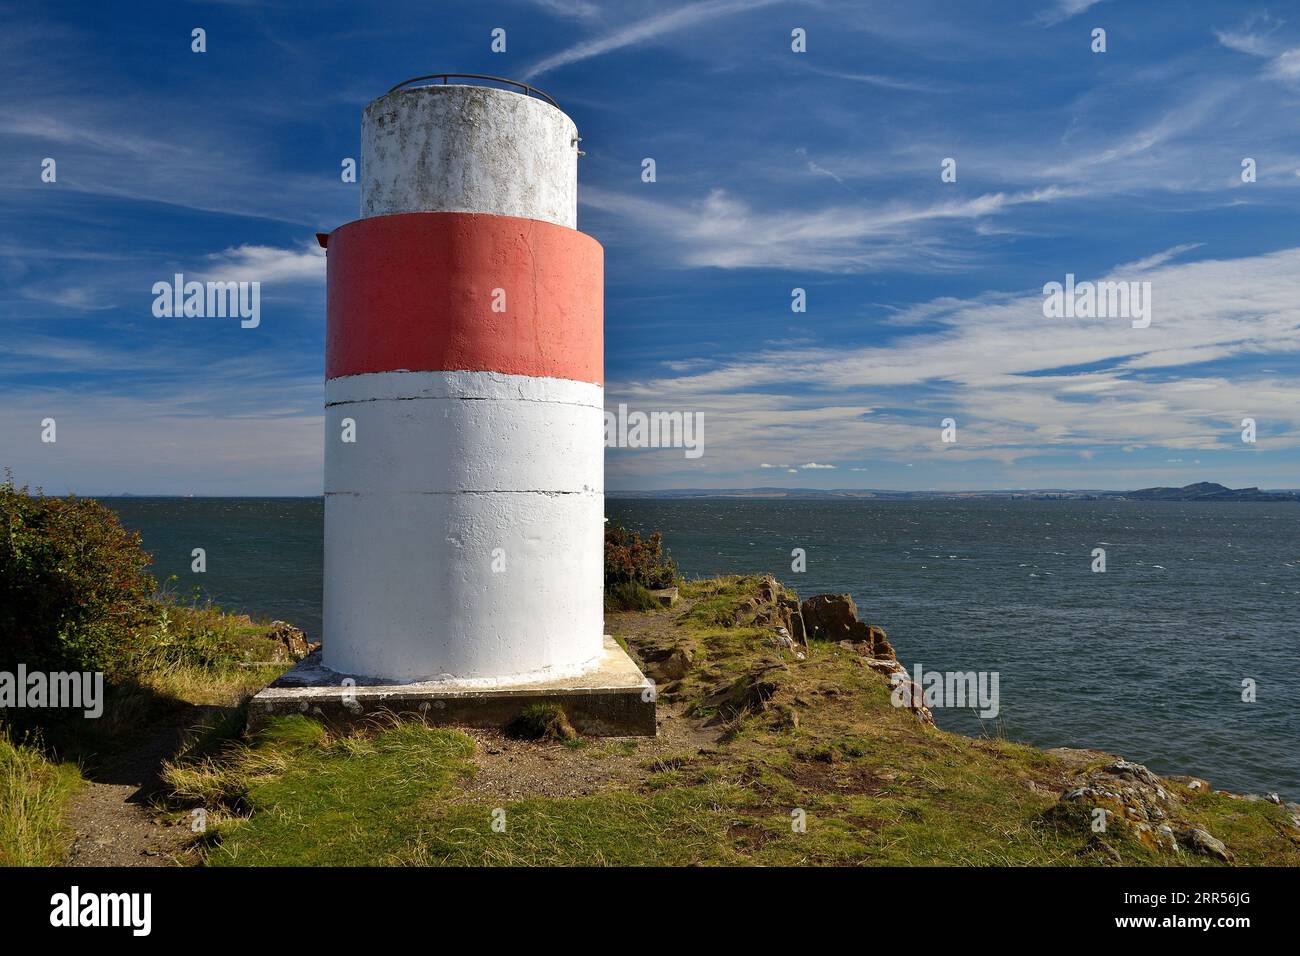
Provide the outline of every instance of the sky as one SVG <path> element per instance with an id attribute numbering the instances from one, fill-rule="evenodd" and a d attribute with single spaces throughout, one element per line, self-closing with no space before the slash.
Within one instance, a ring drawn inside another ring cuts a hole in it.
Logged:
<path id="1" fill-rule="evenodd" d="M 229 2 L 0 4 L 0 462 L 20 482 L 58 494 L 316 495 L 323 485 L 324 256 L 313 237 L 358 217 L 358 186 L 339 175 L 343 160 L 358 157 L 360 110 L 408 76 L 455 70 L 521 78 L 553 95 L 583 135 L 578 225 L 606 247 L 606 407 L 699 414 L 705 449 L 610 449 L 606 489 L 779 487 L 908 489 L 1129 488 L 1208 481 L 1269 488 L 1300 488 L 1300 10 L 1289 3 L 1055 0 L 1033 3 L 512 0 L 465 3 Z M 152 286 L 175 275 L 261 281 L 261 324 L 244 329 L 236 318 L 155 318 Z M 1151 323 L 1143 329 L 1124 317 L 1045 316 L 1045 284 L 1084 281 L 1150 282 Z M 192 29 L 206 30 L 206 53 L 192 52 Z M 1243 418 L 1256 420 L 1256 442 L 1242 442 Z M 804 289 L 807 311 L 793 312 L 792 289 Z M 56 420 L 56 442 L 42 441 L 44 419 Z M 655 159 L 655 182 L 642 181 L 643 159 Z M 496 28 L 505 30 L 506 52 L 490 49 Z M 55 159 L 55 182 L 43 181 L 44 159 Z"/>

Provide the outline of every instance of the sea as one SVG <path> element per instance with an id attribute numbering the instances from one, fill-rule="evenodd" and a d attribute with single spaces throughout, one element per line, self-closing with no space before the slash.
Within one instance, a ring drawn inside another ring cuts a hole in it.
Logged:
<path id="1" fill-rule="evenodd" d="M 1215 788 L 1300 799 L 1300 506 L 1292 503 L 994 499 L 814 500 L 750 498 L 610 499 L 605 507 L 610 520 L 643 532 L 660 531 L 681 572 L 690 578 L 732 573 L 772 573 L 804 598 L 825 592 L 852 594 L 862 619 L 885 628 L 903 664 L 928 671 L 997 673 L 999 694 L 996 718 L 953 706 L 935 709 L 939 726 L 962 733 L 998 735 L 1044 747 L 1087 747 L 1119 753 L 1160 773 L 1205 776 Z M 230 610 L 294 622 L 315 639 L 320 634 L 323 506 L 321 498 L 126 498 L 104 498 L 153 555 L 160 585 L 185 597 L 198 593 Z M 195 547 L 206 551 L 206 572 L 191 571 Z M 1098 571 L 1097 549 L 1104 550 L 1105 571 Z"/>

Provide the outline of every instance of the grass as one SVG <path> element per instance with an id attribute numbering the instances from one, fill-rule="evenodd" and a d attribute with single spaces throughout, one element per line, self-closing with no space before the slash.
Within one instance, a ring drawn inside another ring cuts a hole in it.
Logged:
<path id="1" fill-rule="evenodd" d="M 105 711 L 99 719 L 64 718 L 37 728 L 0 728 L 0 866 L 53 865 L 62 862 L 72 836 L 63 819 L 68 800 L 82 782 L 87 769 L 134 745 L 163 722 L 176 719 L 197 706 L 216 710 L 207 731 L 222 739 L 243 729 L 242 703 L 288 667 L 287 663 L 268 663 L 278 645 L 264 637 L 268 627 L 241 615 L 230 615 L 211 605 L 185 605 L 166 600 L 157 603 L 153 626 L 139 637 L 150 647 L 149 664 L 135 680 L 105 687 Z"/>
<path id="2" fill-rule="evenodd" d="M 71 834 L 63 822 L 63 812 L 80 779 L 75 766 L 49 762 L 39 747 L 27 742 L 13 742 L 5 733 L 0 733 L 0 866 L 50 866 L 61 861 L 71 841 Z"/>
<path id="3" fill-rule="evenodd" d="M 474 740 L 462 733 L 412 722 L 380 724 L 363 733 L 333 738 L 316 722 L 298 716 L 272 720 L 251 744 L 232 743 L 221 760 L 181 761 L 167 771 L 177 796 L 224 809 L 206 836 L 208 865 L 505 865 L 686 864 L 699 861 L 740 862 L 725 838 L 728 806 L 745 796 L 732 788 L 714 786 L 640 796 L 624 792 L 587 798 L 531 799 L 495 805 L 467 803 L 460 799 L 459 784 L 473 774 Z"/>
<path id="4" fill-rule="evenodd" d="M 647 588 L 637 581 L 618 583 L 605 589 L 604 605 L 606 612 L 631 611 L 651 611 L 659 608 L 661 604 Z"/>
<path id="5" fill-rule="evenodd" d="M 437 815 L 419 828 L 408 848 L 394 862 L 423 866 L 642 866 L 682 866 L 700 863 L 744 863 L 727 838 L 731 794 L 722 786 L 657 793 L 646 797 L 626 792 L 560 799 L 537 798 L 506 803 L 495 818 L 481 807 L 433 802 Z M 493 829 L 494 818 L 504 824 L 504 829 Z"/>
<path id="6" fill-rule="evenodd" d="M 244 615 L 232 615 L 211 604 L 185 604 L 159 602 L 154 628 L 143 637 L 155 649 L 141 681 L 157 694 L 198 705 L 229 705 L 256 691 L 284 670 L 287 664 L 273 661 L 280 649 L 275 641 L 266 638 L 267 623 L 255 621 Z"/>
<path id="7" fill-rule="evenodd" d="M 330 738 L 320 725 L 302 716 L 271 720 L 251 744 L 231 742 L 221 758 L 181 759 L 165 773 L 178 798 L 203 803 L 209 808 L 208 863 L 215 865 L 356 865 L 397 863 L 409 852 L 413 832 L 420 826 L 422 804 L 468 770 L 474 742 L 456 731 L 432 729 L 418 723 L 393 723 L 359 735 Z"/>
<path id="8" fill-rule="evenodd" d="M 96 720 L 69 719 L 47 722 L 42 729 L 47 752 L 62 760 L 92 762 L 130 747 L 161 724 L 198 707 L 233 710 L 285 670 L 289 664 L 271 662 L 277 643 L 264 638 L 268 626 L 241 615 L 230 615 L 213 606 L 184 605 L 159 601 L 152 626 L 138 637 L 149 648 L 148 663 L 134 679 L 106 686 L 104 714 Z"/>
<path id="9" fill-rule="evenodd" d="M 685 608 L 611 619 L 611 627 L 641 659 L 654 659 L 672 647 L 688 646 L 695 664 L 685 677 L 661 688 L 660 702 L 720 735 L 716 746 L 645 755 L 646 744 L 624 741 L 574 750 L 570 759 L 625 763 L 632 771 L 586 795 L 497 800 L 474 789 L 475 740 L 465 734 L 415 723 L 379 723 L 342 737 L 302 716 L 273 721 L 251 741 L 235 740 L 215 729 L 168 769 L 179 806 L 204 805 L 215 822 L 202 841 L 209 865 L 861 865 L 1112 865 L 1218 865 L 1204 857 L 1157 855 L 1116 824 L 1100 843 L 1086 817 L 1057 805 L 1070 769 L 1043 751 L 997 738 L 971 738 L 936 730 L 890 704 L 888 680 L 838 645 L 815 643 L 800 662 L 774 644 L 765 628 L 731 626 L 737 606 L 755 592 L 757 578 L 732 577 L 684 583 Z M 1300 865 L 1298 836 L 1283 807 L 1178 789 L 1186 799 L 1183 818 L 1225 840 L 1243 864 Z"/>

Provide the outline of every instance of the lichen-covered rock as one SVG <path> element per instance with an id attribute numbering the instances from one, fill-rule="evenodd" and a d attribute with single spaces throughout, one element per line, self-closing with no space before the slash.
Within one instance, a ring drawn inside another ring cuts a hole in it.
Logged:
<path id="1" fill-rule="evenodd" d="M 1145 766 L 1121 759 L 1112 763 L 1105 768 L 1104 772 L 1109 775 L 1159 788 L 1161 782 L 1159 778 Z"/>
<path id="2" fill-rule="evenodd" d="M 1171 781 L 1182 785 L 1192 792 L 1201 794 L 1210 793 L 1212 789 L 1210 784 L 1207 780 L 1197 777 L 1185 775 L 1179 775 L 1166 778 Z"/>
<path id="3" fill-rule="evenodd" d="M 1188 828 L 1179 832 L 1178 838 L 1181 844 L 1191 851 L 1216 858 L 1224 862 L 1231 862 L 1234 858 L 1224 843 L 1213 836 L 1205 830 L 1198 828 Z"/>
<path id="4" fill-rule="evenodd" d="M 779 626 L 773 627 L 773 643 L 792 654 L 798 660 L 804 660 L 806 656 L 802 646 L 796 642 L 785 626 Z"/>
<path id="5" fill-rule="evenodd" d="M 320 648 L 319 642 L 310 642 L 302 630 L 284 621 L 273 621 L 268 627 L 265 638 L 276 643 L 272 658 L 277 661 L 300 661 L 313 651 Z"/>
<path id="6" fill-rule="evenodd" d="M 1182 800 L 1161 778 L 1144 766 L 1127 760 L 1111 758 L 1099 768 L 1081 772 L 1059 798 L 1059 806 L 1078 805 L 1090 812 L 1099 808 L 1104 812 L 1107 829 L 1116 821 L 1122 821 L 1139 841 L 1151 849 L 1162 852 L 1175 853 L 1185 849 L 1227 860 L 1232 855 L 1223 843 L 1204 830 L 1178 823 Z"/>
<path id="7" fill-rule="evenodd" d="M 920 687 L 910 680 L 905 669 L 900 666 L 891 674 L 891 685 L 906 703 L 907 707 L 921 723 L 931 726 L 935 725 L 933 713 L 924 702 L 924 693 Z"/>
<path id="8" fill-rule="evenodd" d="M 795 599 L 784 594 L 778 600 L 778 615 L 783 625 L 789 632 L 793 641 L 799 645 L 806 646 L 807 642 L 804 623 L 799 602 Z"/>
<path id="9" fill-rule="evenodd" d="M 741 602 L 732 615 L 731 622 L 733 626 L 760 626 L 785 629 L 793 642 L 801 646 L 806 646 L 805 624 L 801 614 L 799 602 L 792 596 L 769 574 L 760 579 L 759 585 L 753 596 Z"/>
<path id="10" fill-rule="evenodd" d="M 884 629 L 874 625 L 866 625 L 868 637 L 873 649 L 873 656 L 880 658 L 896 659 L 896 653 L 889 641 Z"/>
<path id="11" fill-rule="evenodd" d="M 911 678 L 907 671 L 896 659 L 874 656 L 863 649 L 866 645 L 843 641 L 840 646 L 863 654 L 863 663 L 872 670 L 885 675 L 890 678 L 891 694 L 896 701 L 901 701 L 921 723 L 935 727 L 933 712 L 925 705 L 923 691 Z"/>
<path id="12" fill-rule="evenodd" d="M 821 594 L 801 603 L 771 575 L 761 577 L 753 595 L 738 603 L 727 622 L 732 626 L 762 626 L 771 629 L 771 643 L 790 653 L 795 660 L 804 660 L 807 656 L 804 651 L 811 639 L 836 640 L 844 647 L 860 655 L 865 665 L 890 677 L 892 687 L 906 682 L 905 695 L 906 706 L 921 722 L 934 726 L 933 715 L 919 694 L 912 694 L 909 676 L 900 664 L 883 628 L 858 620 L 856 606 L 850 594 Z"/>

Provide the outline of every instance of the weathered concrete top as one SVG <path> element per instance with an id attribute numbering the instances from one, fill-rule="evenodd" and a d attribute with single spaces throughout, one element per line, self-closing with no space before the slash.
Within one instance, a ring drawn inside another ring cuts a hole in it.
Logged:
<path id="1" fill-rule="evenodd" d="M 363 112 L 361 140 L 361 218 L 409 212 L 469 212 L 537 219 L 576 229 L 577 133 L 574 122 L 560 110 L 539 99 L 497 88 L 449 84 L 414 87 L 394 91 L 372 101 Z"/>

